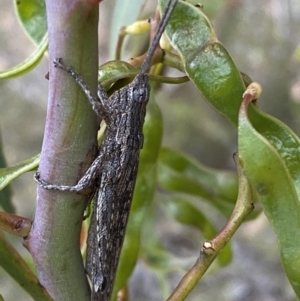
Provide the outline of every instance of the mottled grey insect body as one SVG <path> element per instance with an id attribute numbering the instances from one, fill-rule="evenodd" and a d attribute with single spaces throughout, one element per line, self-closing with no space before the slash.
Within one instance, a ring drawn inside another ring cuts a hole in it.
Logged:
<path id="1" fill-rule="evenodd" d="M 86 268 L 90 279 L 93 279 L 93 288 L 94 300 L 98 300 L 96 296 L 99 295 L 99 300 L 109 300 L 114 281 L 124 237 L 132 199 L 138 167 L 139 153 L 143 145 L 143 134 L 142 129 L 146 112 L 146 107 L 149 97 L 150 88 L 148 82 L 147 76 L 143 75 L 143 81 L 141 86 L 141 79 L 137 78 L 129 85 L 114 93 L 110 98 L 109 106 L 112 111 L 108 120 L 105 120 L 107 126 L 104 138 L 100 149 L 100 153 L 103 157 L 103 162 L 101 168 L 101 173 L 95 198 L 95 206 L 92 218 L 92 225 L 96 220 L 96 229 L 90 227 L 89 232 Z"/>

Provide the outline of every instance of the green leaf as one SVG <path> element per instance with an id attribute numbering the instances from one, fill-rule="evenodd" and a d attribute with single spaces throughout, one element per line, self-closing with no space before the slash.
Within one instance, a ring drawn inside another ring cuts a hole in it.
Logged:
<path id="1" fill-rule="evenodd" d="M 138 70 L 128 63 L 123 61 L 114 60 L 106 63 L 100 66 L 98 72 L 98 82 L 102 84 L 105 88 L 107 88 L 112 84 L 118 80 L 120 79 L 137 76 Z"/>
<path id="2" fill-rule="evenodd" d="M 179 1 L 166 28 L 166 32 L 172 45 L 178 52 L 183 62 L 185 70 L 190 79 L 202 94 L 206 100 L 210 102 L 215 108 L 235 125 L 237 125 L 238 119 L 238 112 L 240 105 L 242 95 L 245 89 L 241 76 L 229 54 L 222 44 L 218 41 L 213 28 L 209 20 L 201 10 L 186 2 Z M 167 0 L 159 0 L 162 11 L 166 4 Z"/>
<path id="3" fill-rule="evenodd" d="M 147 248 L 143 248 L 143 258 L 146 264 L 154 270 L 159 271 L 166 275 L 168 273 L 171 271 L 176 271 L 180 268 L 176 265 L 177 261 L 178 261 L 174 255 L 166 251 L 163 246 L 159 243 L 154 244 L 152 243 L 151 245 L 147 244 Z"/>
<path id="4" fill-rule="evenodd" d="M 185 263 L 183 264 L 182 260 L 178 260 L 175 255 L 167 251 L 159 240 L 155 231 L 153 231 L 156 222 L 155 220 L 154 207 L 153 205 L 147 213 L 147 218 L 144 224 L 143 231 L 143 243 L 140 251 L 141 257 L 148 268 L 149 268 L 154 272 L 164 297 L 163 299 L 167 299 L 167 297 L 170 293 L 170 287 L 167 281 L 168 277 L 168 273 L 173 272 L 185 272 L 188 268 Z"/>
<path id="5" fill-rule="evenodd" d="M 1 230 L 0 232 L 0 266 L 26 291 L 31 295 L 34 300 L 41 301 L 53 301 L 51 297 L 40 283 L 37 278 L 19 254 L 14 248 L 6 239 Z"/>
<path id="6" fill-rule="evenodd" d="M 47 32 L 47 27 L 46 8 L 44 0 L 15 0 L 15 8 L 20 22 L 26 32 L 36 45 L 40 44 Z"/>
<path id="7" fill-rule="evenodd" d="M 249 117 L 253 126 L 257 132 L 264 136 L 272 145 L 276 150 L 283 161 L 291 176 L 293 180 L 298 197 L 300 200 L 300 172 L 299 168 L 300 160 L 299 155 L 300 145 L 300 141 L 298 136 L 286 125 L 279 120 L 267 114 L 260 111 L 255 107 L 251 105 L 249 112 Z"/>
<path id="8" fill-rule="evenodd" d="M 37 168 L 39 163 L 39 155 L 36 155 L 36 156 L 21 162 L 11 167 L 4 168 L 0 168 L 0 190 L 1 190 L 5 187 L 11 182 L 18 177 L 26 172 L 33 170 Z"/>
<path id="9" fill-rule="evenodd" d="M 259 112 L 254 107 L 249 114 L 255 125 L 255 129 L 247 116 L 248 103 L 243 102 L 239 116 L 238 139 L 239 155 L 242 160 L 244 170 L 251 183 L 256 190 L 259 198 L 263 205 L 264 211 L 273 227 L 278 239 L 278 244 L 282 262 L 288 278 L 297 296 L 300 297 L 300 276 L 299 272 L 300 266 L 300 233 L 299 229 L 300 221 L 300 209 L 299 198 L 297 194 L 298 189 L 295 185 L 299 185 L 298 177 L 300 164 L 298 156 L 300 147 L 299 139 L 285 126 L 277 120 Z"/>
<path id="10" fill-rule="evenodd" d="M 19 76 L 33 69 L 41 60 L 48 47 L 47 23 L 45 1 L 43 0 L 15 0 L 15 7 L 20 23 L 28 35 L 37 46 L 34 52 L 26 59 L 21 63 L 15 66 L 4 71 L 0 72 L 0 79 L 10 78 L 12 77 Z"/>
<path id="11" fill-rule="evenodd" d="M 47 34 L 46 34 L 38 46 L 32 54 L 26 59 L 21 63 L 16 66 L 15 66 L 4 71 L 0 72 L 0 79 L 10 78 L 12 77 L 19 76 L 23 74 L 32 70 L 41 60 L 48 47 L 48 38 Z"/>
<path id="12" fill-rule="evenodd" d="M 210 192 L 211 195 L 217 196 L 225 199 L 230 202 L 235 203 L 237 195 L 238 186 L 237 181 L 237 176 L 235 172 L 227 171 L 223 170 L 219 170 L 207 167 L 201 164 L 201 163 L 190 157 L 181 153 L 166 147 L 161 149 L 159 157 L 159 164 L 168 167 L 193 181 L 197 181 L 205 190 Z"/>
<path id="13" fill-rule="evenodd" d="M 204 166 L 194 160 L 175 151 L 167 148 L 163 148 L 160 153 L 158 165 L 158 183 L 165 189 L 169 191 L 181 193 L 186 193 L 190 195 L 200 197 L 211 204 L 227 217 L 229 217 L 232 211 L 237 195 L 237 176 L 232 172 L 211 169 Z"/>
<path id="14" fill-rule="evenodd" d="M 101 83 L 104 88 L 108 90 L 110 86 L 120 80 L 129 78 L 132 79 L 139 73 L 139 70 L 128 63 L 123 61 L 114 60 L 106 63 L 100 66 L 98 72 L 98 82 Z M 188 81 L 188 77 L 168 77 L 156 75 L 149 74 L 149 80 L 163 83 L 178 84 L 183 83 Z M 113 85 L 111 89 L 107 92 L 110 94 L 119 89 L 128 83 L 128 80 L 124 81 L 120 81 L 122 85 Z"/>
<path id="15" fill-rule="evenodd" d="M 177 222 L 187 225 L 193 226 L 199 229 L 203 233 L 204 237 L 209 238 L 215 235 L 217 232 L 215 228 L 211 222 L 206 218 L 204 214 L 199 211 L 196 207 L 188 202 L 183 198 L 177 197 L 173 197 L 162 203 L 166 210 L 167 214 L 171 215 Z"/>
<path id="16" fill-rule="evenodd" d="M 11 194 L 12 194 L 10 186 L 6 186 L 4 189 L 0 190 L 0 203 L 4 211 L 11 213 L 15 213 L 15 209 L 13 203 L 12 205 Z M 3 168 L 7 166 L 5 157 L 4 155 L 2 142 L 1 135 L 1 131 L 0 134 L 0 168 Z"/>
<path id="17" fill-rule="evenodd" d="M 158 169 L 158 181 L 161 186 L 165 189 L 171 191 L 188 193 L 188 194 L 201 197 L 207 200 L 212 200 L 213 195 L 212 195 L 210 190 L 207 190 L 205 186 L 203 186 L 201 182 L 199 182 L 197 178 L 191 178 L 170 168 L 167 166 L 159 164 Z"/>
<path id="18" fill-rule="evenodd" d="M 151 244 L 147 244 L 147 248 L 143 248 L 142 257 L 143 255 L 143 261 L 147 266 L 149 268 L 153 271 L 156 277 L 156 280 L 162 293 L 163 297 L 162 299 L 165 300 L 170 293 L 171 288 L 167 280 L 169 272 L 179 272 L 177 271 L 183 272 L 182 266 L 182 262 L 181 262 L 172 254 L 164 249 L 164 247 L 159 243 L 153 243 Z"/>

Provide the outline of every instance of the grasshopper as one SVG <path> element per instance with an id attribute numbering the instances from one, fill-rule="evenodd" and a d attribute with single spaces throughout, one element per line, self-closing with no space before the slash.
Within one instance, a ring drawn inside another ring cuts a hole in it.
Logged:
<path id="1" fill-rule="evenodd" d="M 92 283 L 92 300 L 110 301 L 111 295 L 121 250 L 123 243 L 134 190 L 139 160 L 139 153 L 143 146 L 143 127 L 150 91 L 149 78 L 146 73 L 161 36 L 174 9 L 178 0 L 169 0 L 160 22 L 156 33 L 140 71 L 131 83 L 117 91 L 109 97 L 104 88 L 99 83 L 97 97 L 93 96 L 90 90 L 81 77 L 74 69 L 63 64 L 62 59 L 58 59 L 54 61 L 55 66 L 70 74 L 83 90 L 97 115 L 104 119 L 107 126 L 102 143 L 99 149 L 99 154 L 80 181 L 74 186 L 55 185 L 49 184 L 42 180 L 38 171 L 34 178 L 43 188 L 51 190 L 70 191 L 78 192 L 89 186 L 95 185 L 95 202 L 88 234 L 86 267 L 87 273 Z"/>

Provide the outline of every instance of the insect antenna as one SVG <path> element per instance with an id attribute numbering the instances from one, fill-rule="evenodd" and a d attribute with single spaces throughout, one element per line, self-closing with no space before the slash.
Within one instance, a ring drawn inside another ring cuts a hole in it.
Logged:
<path id="1" fill-rule="evenodd" d="M 162 34 L 164 31 L 170 17 L 175 7 L 178 0 L 169 0 L 164 11 L 158 26 L 158 30 L 156 32 L 145 59 L 141 67 L 140 74 L 141 75 L 145 74 L 149 67 L 150 63 L 160 39 Z"/>

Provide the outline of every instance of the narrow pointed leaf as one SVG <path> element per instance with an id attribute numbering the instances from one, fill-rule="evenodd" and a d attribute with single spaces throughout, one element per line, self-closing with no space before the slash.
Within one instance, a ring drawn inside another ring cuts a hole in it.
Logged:
<path id="1" fill-rule="evenodd" d="M 0 168 L 0 190 L 7 186 L 9 183 L 24 173 L 32 170 L 36 169 L 39 163 L 39 155 L 37 155 L 29 159 L 19 163 L 11 167 L 4 168 Z"/>
<path id="2" fill-rule="evenodd" d="M 12 193 L 11 188 L 9 185 L 4 188 L 5 189 L 0 190 L 0 204 L 4 211 L 11 213 L 15 213 L 15 209 L 11 199 Z M 0 131 L 0 168 L 5 168 L 7 165 L 5 157 L 3 150 L 3 147 L 1 133 Z"/>
<path id="3" fill-rule="evenodd" d="M 31 295 L 34 300 L 41 301 L 53 301 L 45 289 L 41 285 L 37 278 L 29 267 L 19 254 L 14 248 L 7 240 L 1 230 L 0 233 L 0 266 L 26 291 Z"/>
<path id="4" fill-rule="evenodd" d="M 236 173 L 230 171 L 220 170 L 215 169 L 207 167 L 201 164 L 201 163 L 190 157 L 174 150 L 165 147 L 161 149 L 159 159 L 159 164 L 163 165 L 170 168 L 175 171 L 187 177 L 192 180 L 199 182 L 206 190 L 211 192 L 211 194 L 225 199 L 230 202 L 235 203 L 236 200 L 238 187 L 237 186 L 237 178 Z"/>
<path id="5" fill-rule="evenodd" d="M 32 70 L 41 60 L 48 47 L 48 38 L 47 33 L 35 50 L 28 58 L 18 65 L 8 69 L 1 72 L 0 73 L 0 79 L 10 78 L 12 77 L 19 76 L 23 74 Z"/>

